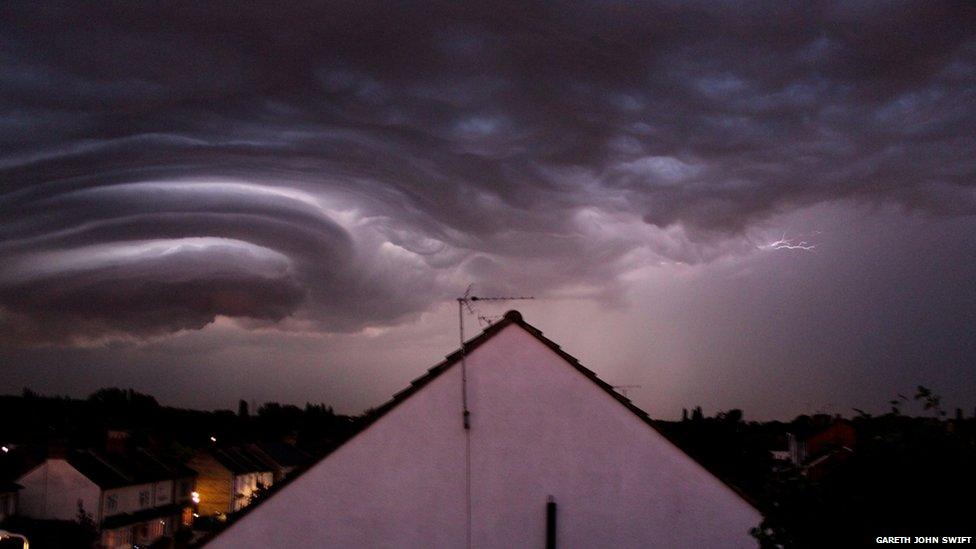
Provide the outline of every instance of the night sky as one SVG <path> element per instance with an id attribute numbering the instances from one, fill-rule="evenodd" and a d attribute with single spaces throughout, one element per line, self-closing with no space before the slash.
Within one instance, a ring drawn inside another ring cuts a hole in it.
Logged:
<path id="1" fill-rule="evenodd" d="M 976 407 L 976 7 L 971 3 L 497 2 L 168 3 L 0 2 L 0 393 L 87 394 L 102 386 L 123 386 L 154 394 L 165 404 L 208 408 L 236 406 L 236 401 L 327 402 L 348 413 L 379 404 L 457 346 L 457 298 L 470 283 L 479 295 L 534 295 L 536 301 L 481 306 L 466 319 L 468 334 L 511 307 L 612 384 L 642 385 L 628 394 L 655 417 L 678 417 L 682 407 L 742 408 L 748 418 L 788 418 L 802 412 L 884 411 L 888 400 L 922 383 L 942 395 L 947 409 Z"/>

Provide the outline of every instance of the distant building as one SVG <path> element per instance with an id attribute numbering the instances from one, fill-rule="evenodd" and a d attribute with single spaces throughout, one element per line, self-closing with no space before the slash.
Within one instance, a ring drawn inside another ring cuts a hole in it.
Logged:
<path id="1" fill-rule="evenodd" d="M 857 443 L 857 434 L 850 422 L 839 417 L 832 419 L 825 417 L 830 423 L 819 429 L 808 426 L 786 434 L 786 449 L 776 449 L 771 451 L 772 457 L 790 467 L 797 467 L 805 474 L 812 477 L 819 477 L 832 466 L 845 460 L 852 454 Z"/>
<path id="2" fill-rule="evenodd" d="M 250 547 L 534 547 L 756 547 L 749 531 L 763 519 L 753 506 L 658 432 L 647 415 L 513 311 L 465 345 L 464 368 L 461 351 L 455 352 L 374 412 L 369 426 L 254 507 L 208 543 L 211 549 Z M 463 416 L 464 401 L 470 414 Z"/>
<path id="3" fill-rule="evenodd" d="M 17 483 L 23 487 L 19 495 L 19 513 L 28 518 L 44 520 L 77 520 L 80 510 L 90 515 L 100 533 L 101 546 L 107 548 L 130 547 L 134 544 L 148 544 L 165 535 L 172 535 L 179 525 L 191 521 L 191 502 L 195 473 L 184 467 L 165 463 L 144 450 L 137 449 L 123 453 L 86 450 L 52 454 L 32 466 L 18 478 Z"/>
<path id="4" fill-rule="evenodd" d="M 253 497 L 261 490 L 269 488 L 275 481 L 275 472 L 278 466 L 247 446 L 240 446 L 199 451 L 187 464 L 198 473 L 196 489 L 199 495 L 198 513 L 203 516 L 220 516 L 235 512 L 249 505 Z"/>
<path id="5" fill-rule="evenodd" d="M 857 436 L 855 429 L 847 420 L 837 419 L 827 427 L 807 437 L 803 442 L 805 449 L 805 455 L 809 458 L 815 459 L 839 449 L 852 449 L 856 446 Z"/>

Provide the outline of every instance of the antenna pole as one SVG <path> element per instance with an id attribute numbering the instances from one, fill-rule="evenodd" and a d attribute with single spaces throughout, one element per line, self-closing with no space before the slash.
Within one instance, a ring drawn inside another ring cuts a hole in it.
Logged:
<path id="1" fill-rule="evenodd" d="M 470 549 L 472 545 L 472 505 L 471 482 L 471 445 L 470 422 L 470 411 L 468 407 L 466 358 L 464 326 L 464 311 L 466 307 L 471 314 L 476 313 L 470 303 L 480 301 L 500 301 L 534 299 L 533 297 L 479 297 L 471 295 L 472 288 L 470 284 L 463 295 L 457 299 L 458 308 L 461 372 L 462 419 L 465 436 L 465 461 L 466 491 L 465 495 L 466 513 L 466 547 Z"/>
<path id="2" fill-rule="evenodd" d="M 470 423 L 469 419 L 470 413 L 468 408 L 467 395 L 466 358 L 464 335 L 463 312 L 463 308 L 466 303 L 466 297 L 468 292 L 470 292 L 470 286 L 464 297 L 458 299 L 459 330 L 460 340 L 461 364 L 462 390 L 462 404 L 463 426 L 465 430 L 470 430 Z"/>

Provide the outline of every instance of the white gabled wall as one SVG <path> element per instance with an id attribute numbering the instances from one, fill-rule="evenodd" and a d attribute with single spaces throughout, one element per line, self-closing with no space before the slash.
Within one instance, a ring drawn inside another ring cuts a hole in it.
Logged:
<path id="1" fill-rule="evenodd" d="M 552 494 L 558 506 L 558 547 L 755 547 L 747 531 L 762 520 L 757 511 L 634 414 L 518 325 L 509 325 L 468 356 L 469 399 L 471 412 L 472 526 L 474 547 L 543 547 L 545 540 L 545 502 Z M 455 365 L 224 532 L 208 545 L 213 548 L 288 546 L 349 547 L 464 547 L 466 532 L 465 493 L 465 436 L 461 420 L 460 367 Z"/>
<path id="2" fill-rule="evenodd" d="M 49 459 L 15 481 L 23 487 L 19 494 L 18 513 L 24 516 L 39 519 L 64 520 L 76 520 L 78 516 L 78 501 L 81 501 L 86 512 L 90 514 L 96 522 L 100 520 L 99 513 L 100 488 L 63 459 Z"/>
<path id="3" fill-rule="evenodd" d="M 509 327 L 477 350 L 470 361 L 470 406 L 472 413 L 473 528 L 475 540 L 489 540 L 492 547 L 542 547 L 545 543 L 545 502 L 551 494 L 557 504 L 557 539 L 561 547 L 756 547 L 748 529 L 759 524 L 761 515 L 732 490 L 532 335 L 517 327 Z"/>

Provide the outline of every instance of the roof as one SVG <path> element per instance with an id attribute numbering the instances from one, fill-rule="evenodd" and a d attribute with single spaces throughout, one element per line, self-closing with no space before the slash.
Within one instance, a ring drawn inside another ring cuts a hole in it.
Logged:
<path id="1" fill-rule="evenodd" d="M 261 442 L 254 445 L 253 449 L 258 453 L 264 455 L 279 467 L 297 467 L 306 464 L 311 461 L 311 456 L 293 445 L 282 442 Z"/>
<path id="2" fill-rule="evenodd" d="M 211 455 L 223 466 L 236 475 L 257 472 L 270 472 L 278 468 L 276 465 L 257 453 L 243 446 L 221 448 L 210 451 Z"/>
<path id="3" fill-rule="evenodd" d="M 187 477 L 197 475 L 192 469 L 176 464 L 170 464 L 142 449 L 138 449 L 124 454 L 103 453 L 92 450 L 83 450 L 71 452 L 67 455 L 67 462 L 101 488 L 106 489 L 142 484 Z"/>
<path id="4" fill-rule="evenodd" d="M 561 358 L 624 406 L 673 445 L 680 449 L 663 431 L 658 428 L 648 414 L 618 392 L 609 384 L 598 377 L 596 373 L 585 367 L 574 357 L 563 350 L 559 345 L 545 337 L 542 331 L 525 322 L 520 312 L 513 310 L 506 312 L 502 319 L 484 329 L 482 333 L 465 342 L 461 348 L 446 356 L 445 360 L 427 370 L 425 374 L 413 380 L 408 387 L 393 395 L 391 399 L 368 414 L 358 432 L 315 462 L 326 459 L 339 448 L 348 443 L 374 423 L 456 364 L 460 363 L 462 356 L 473 351 L 509 326 L 517 325 L 555 352 Z M 757 504 L 735 486 L 729 484 L 717 475 L 711 473 L 753 508 L 758 508 Z M 302 475 L 295 474 L 270 487 L 269 496 L 280 490 Z M 244 507 L 227 525 L 252 511 L 257 505 Z M 707 470 L 700 461 L 682 450 L 691 459 Z M 201 540 L 201 544 L 210 540 L 213 536 L 207 536 Z M 308 468 L 313 467 L 316 463 L 312 463 Z"/>

